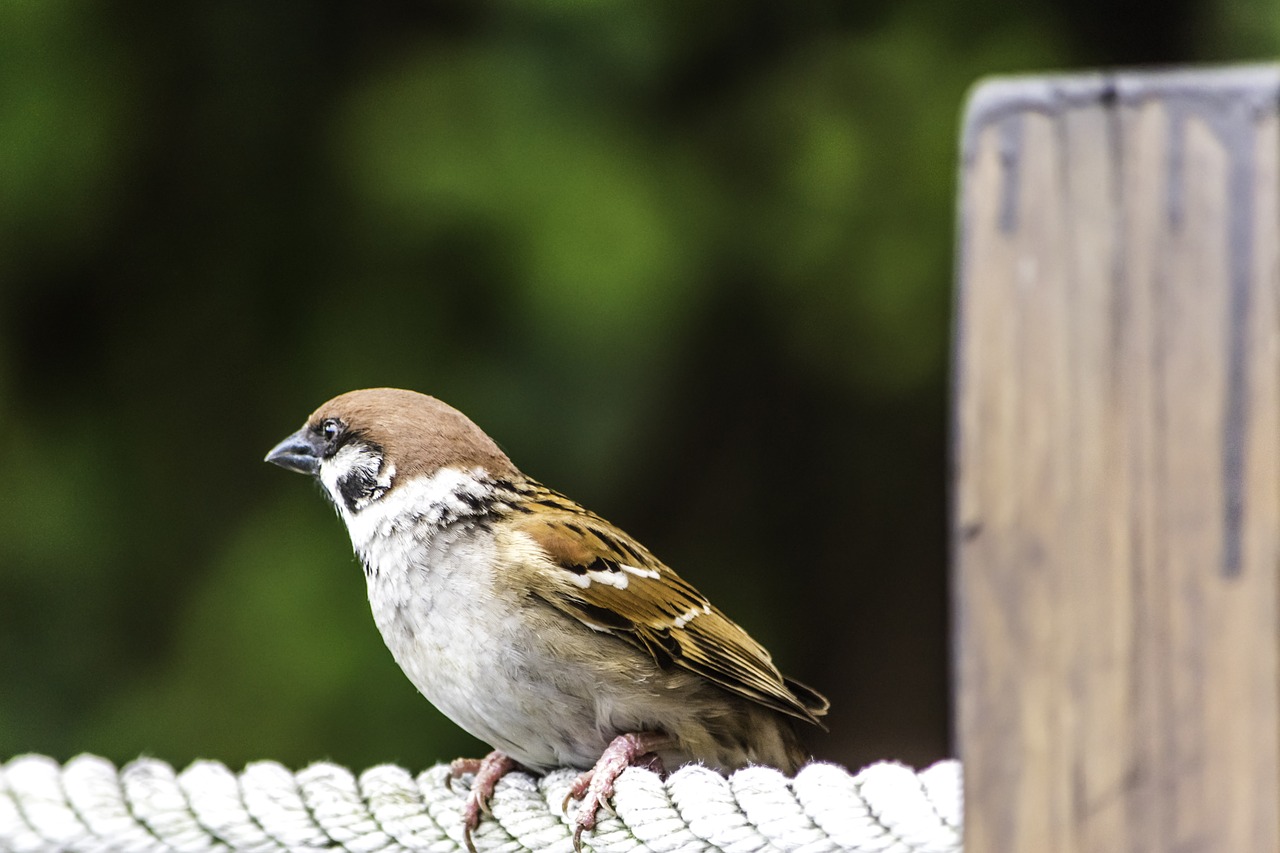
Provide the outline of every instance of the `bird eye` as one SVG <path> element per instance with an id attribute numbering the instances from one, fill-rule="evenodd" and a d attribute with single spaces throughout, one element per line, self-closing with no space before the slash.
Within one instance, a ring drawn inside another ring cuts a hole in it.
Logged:
<path id="1" fill-rule="evenodd" d="M 322 422 L 321 427 L 321 433 L 326 442 L 331 444 L 341 435 L 343 428 L 341 422 L 333 417 Z"/>

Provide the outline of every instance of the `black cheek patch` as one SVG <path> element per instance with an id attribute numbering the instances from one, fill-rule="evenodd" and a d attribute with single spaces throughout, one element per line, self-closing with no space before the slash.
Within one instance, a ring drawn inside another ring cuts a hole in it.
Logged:
<path id="1" fill-rule="evenodd" d="M 359 501 L 369 498 L 373 493 L 377 485 L 374 475 L 362 468 L 355 468 L 337 482 L 339 494 L 349 512 L 355 512 Z"/>

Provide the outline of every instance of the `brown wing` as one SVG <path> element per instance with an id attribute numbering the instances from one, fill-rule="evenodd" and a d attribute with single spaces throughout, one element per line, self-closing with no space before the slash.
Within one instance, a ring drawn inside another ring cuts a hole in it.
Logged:
<path id="1" fill-rule="evenodd" d="M 711 604 L 700 593 L 628 535 L 559 494 L 548 490 L 527 497 L 546 511 L 525 515 L 521 529 L 546 552 L 553 566 L 552 588 L 558 593 L 548 597 L 549 603 L 594 629 L 610 633 L 648 652 L 661 666 L 680 666 L 711 680 L 727 690 L 768 707 L 819 725 L 830 703 L 813 689 L 781 676 L 766 649 Z"/>

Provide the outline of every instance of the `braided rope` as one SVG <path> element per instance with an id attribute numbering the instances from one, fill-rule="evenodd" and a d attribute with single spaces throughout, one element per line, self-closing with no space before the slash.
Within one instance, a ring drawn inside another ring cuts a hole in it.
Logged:
<path id="1" fill-rule="evenodd" d="M 218 762 L 197 761 L 178 774 L 165 762 L 143 758 L 118 769 L 104 758 L 83 754 L 62 765 L 46 756 L 24 754 L 0 766 L 0 849 L 12 851 L 138 851 L 277 851 L 338 850 L 356 853 L 456 853 L 462 849 L 463 783 L 447 787 L 448 766 L 438 764 L 415 777 L 396 765 L 375 766 L 355 777 L 346 768 L 317 762 L 295 774 L 274 761 L 255 762 L 237 775 Z M 630 767 L 618 780 L 615 798 L 616 818 L 604 814 L 595 832 L 584 836 L 584 846 L 600 853 L 625 853 L 723 850 L 729 853 L 863 851 L 882 853 L 958 853 L 961 848 L 961 782 L 958 762 L 942 761 L 919 773 L 897 763 L 874 763 L 855 775 L 833 764 L 808 764 L 791 780 L 769 767 L 750 767 L 725 778 L 699 765 L 682 768 L 664 780 L 649 771 Z M 572 851 L 571 826 L 560 806 L 576 773 L 562 769 L 540 778 L 514 772 L 498 783 L 490 818 L 483 820 L 473 839 L 478 851 Z"/>

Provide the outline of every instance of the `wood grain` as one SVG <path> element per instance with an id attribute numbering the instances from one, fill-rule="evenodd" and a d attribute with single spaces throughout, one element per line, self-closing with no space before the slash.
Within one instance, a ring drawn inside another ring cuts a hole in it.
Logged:
<path id="1" fill-rule="evenodd" d="M 966 116 L 962 172 L 956 338 L 953 512 L 957 743 L 965 766 L 967 853 L 1082 851 L 1280 851 L 1280 413 L 1280 66 L 1201 72 L 1000 80 L 976 89 Z"/>

